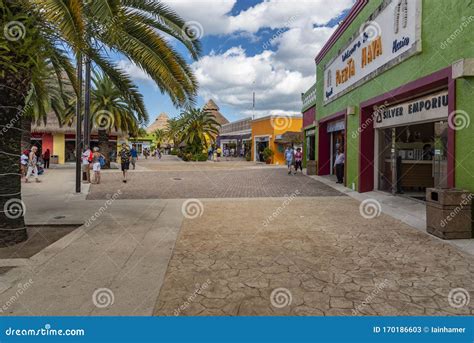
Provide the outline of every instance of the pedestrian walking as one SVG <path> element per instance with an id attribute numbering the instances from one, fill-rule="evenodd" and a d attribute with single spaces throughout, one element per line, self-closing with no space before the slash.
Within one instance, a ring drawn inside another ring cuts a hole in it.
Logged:
<path id="1" fill-rule="evenodd" d="M 33 146 L 30 152 L 28 157 L 27 172 L 25 180 L 26 183 L 30 182 L 29 181 L 29 177 L 33 175 L 34 176 L 37 183 L 41 182 L 40 181 L 38 177 L 38 169 L 37 165 L 38 161 L 38 158 L 36 154 L 38 150 L 37 146 Z"/>
<path id="2" fill-rule="evenodd" d="M 123 182 L 126 183 L 127 181 L 127 171 L 129 170 L 129 166 L 131 157 L 131 153 L 127 145 L 128 144 L 122 143 L 122 148 L 119 154 L 120 155 L 121 163 L 121 168 L 123 175 Z"/>
<path id="3" fill-rule="evenodd" d="M 50 150 L 48 149 L 46 149 L 45 153 L 43 155 L 43 159 L 44 167 L 45 169 L 49 169 L 50 163 L 50 155 L 51 157 Z"/>
<path id="4" fill-rule="evenodd" d="M 23 151 L 20 157 L 21 175 L 23 177 L 25 177 L 27 172 L 28 166 L 29 155 L 30 151 L 26 149 L 26 150 Z"/>
<path id="5" fill-rule="evenodd" d="M 101 169 L 105 164 L 105 157 L 99 152 L 99 148 L 98 147 L 94 147 L 92 157 L 92 167 L 94 174 L 94 183 L 96 184 L 100 184 L 101 178 Z"/>
<path id="6" fill-rule="evenodd" d="M 288 169 L 288 174 L 291 175 L 292 171 L 292 167 L 294 159 L 294 152 L 292 147 L 290 146 L 288 146 L 285 151 L 285 159 Z"/>
<path id="7" fill-rule="evenodd" d="M 341 184 L 343 183 L 344 175 L 344 169 L 345 157 L 344 153 L 342 149 L 338 149 L 336 157 L 334 166 L 336 170 L 336 172 L 337 182 L 335 183 Z"/>
<path id="8" fill-rule="evenodd" d="M 297 148 L 297 149 L 294 155 L 295 161 L 295 175 L 300 168 L 302 174 L 303 172 L 302 163 L 302 159 L 303 155 L 301 149 L 302 148 Z"/>
<path id="9" fill-rule="evenodd" d="M 221 161 L 220 160 L 221 154 L 222 154 L 222 150 L 219 146 L 217 149 L 217 162 Z"/>
<path id="10" fill-rule="evenodd" d="M 134 171 L 136 167 L 136 162 L 138 158 L 138 153 L 134 145 L 133 145 L 131 150 L 130 151 L 131 158 L 131 162 L 133 169 Z"/>

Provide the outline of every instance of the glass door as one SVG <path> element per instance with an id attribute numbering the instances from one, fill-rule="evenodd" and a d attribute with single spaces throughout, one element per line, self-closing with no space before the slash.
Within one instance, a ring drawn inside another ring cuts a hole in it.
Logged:
<path id="1" fill-rule="evenodd" d="M 439 188 L 448 188 L 447 179 L 447 156 L 448 152 L 447 148 L 448 134 L 448 125 L 447 121 L 442 121 L 434 123 L 434 145 L 433 168 L 434 187 Z"/>

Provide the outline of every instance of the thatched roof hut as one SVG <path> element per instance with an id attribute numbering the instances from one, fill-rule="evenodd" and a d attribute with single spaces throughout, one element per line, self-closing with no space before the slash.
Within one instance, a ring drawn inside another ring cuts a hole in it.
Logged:
<path id="1" fill-rule="evenodd" d="M 211 99 L 204 105 L 203 110 L 204 110 L 211 113 L 215 118 L 215 119 L 219 124 L 223 125 L 229 123 L 229 121 L 219 112 L 219 108 L 215 102 Z"/>
<path id="2" fill-rule="evenodd" d="M 169 116 L 165 113 L 161 113 L 156 119 L 146 130 L 146 132 L 150 134 L 151 133 L 155 132 L 158 129 L 165 129 L 167 125 L 169 118 Z"/>

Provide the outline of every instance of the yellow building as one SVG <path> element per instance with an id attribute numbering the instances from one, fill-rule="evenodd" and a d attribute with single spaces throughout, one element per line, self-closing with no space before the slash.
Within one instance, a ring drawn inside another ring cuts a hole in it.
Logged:
<path id="1" fill-rule="evenodd" d="M 285 164 L 284 150 L 288 145 L 292 145 L 296 148 L 301 147 L 302 133 L 302 116 L 288 116 L 279 115 L 275 116 L 268 116 L 251 120 L 252 142 L 252 150 L 251 155 L 252 161 L 261 162 L 265 162 L 263 155 L 263 150 L 267 147 L 271 149 L 274 154 L 271 163 L 280 165 Z"/>

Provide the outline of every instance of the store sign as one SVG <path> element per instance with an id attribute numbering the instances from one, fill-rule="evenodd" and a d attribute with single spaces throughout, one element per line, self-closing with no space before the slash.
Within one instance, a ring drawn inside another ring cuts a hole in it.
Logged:
<path id="1" fill-rule="evenodd" d="M 339 120 L 341 121 L 332 122 L 328 123 L 327 126 L 327 131 L 328 133 L 345 130 L 345 121 L 343 120 Z"/>
<path id="2" fill-rule="evenodd" d="M 418 98 L 408 102 L 385 108 L 381 107 L 374 112 L 374 127 L 377 128 L 391 127 L 419 122 L 423 122 L 446 119 L 449 113 L 448 106 L 448 99 L 449 99 L 447 91 L 439 92 L 422 98 Z"/>
<path id="3" fill-rule="evenodd" d="M 330 62 L 324 67 L 324 104 L 329 103 L 386 70 L 401 62 L 412 55 L 421 51 L 421 0 L 393 0 L 384 2 L 361 27 L 359 31 L 350 41 L 348 45 Z"/>

